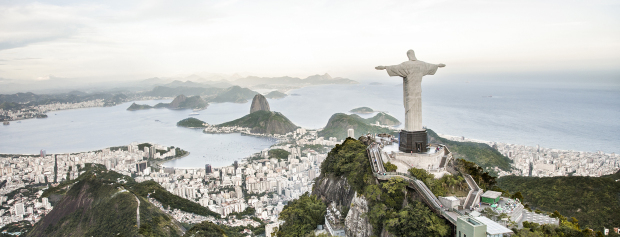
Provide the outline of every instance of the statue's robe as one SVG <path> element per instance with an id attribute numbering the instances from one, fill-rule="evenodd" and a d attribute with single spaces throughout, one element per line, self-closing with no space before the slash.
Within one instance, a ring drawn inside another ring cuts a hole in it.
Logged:
<path id="1" fill-rule="evenodd" d="M 386 70 L 390 76 L 398 76 L 403 77 L 403 84 L 405 115 L 405 131 L 423 131 L 422 120 L 421 88 L 422 77 L 426 75 L 434 75 L 438 68 L 438 65 L 428 63 L 421 61 L 415 60 L 413 61 L 407 61 L 397 65 L 391 66 L 387 66 Z"/>

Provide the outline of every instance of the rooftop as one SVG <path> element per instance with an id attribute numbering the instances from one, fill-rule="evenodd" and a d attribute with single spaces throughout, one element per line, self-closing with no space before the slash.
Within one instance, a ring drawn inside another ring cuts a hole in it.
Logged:
<path id="1" fill-rule="evenodd" d="M 478 216 L 480 217 L 472 217 L 487 226 L 487 234 L 492 235 L 505 234 L 509 233 L 513 233 L 513 231 L 483 216 Z"/>
<path id="2" fill-rule="evenodd" d="M 480 197 L 492 198 L 490 199 L 495 199 L 501 196 L 502 193 L 501 192 L 491 191 L 487 191 Z"/>
<path id="3" fill-rule="evenodd" d="M 458 201 L 458 199 L 454 196 L 447 196 L 449 197 L 444 197 L 447 199 L 451 201 Z"/>

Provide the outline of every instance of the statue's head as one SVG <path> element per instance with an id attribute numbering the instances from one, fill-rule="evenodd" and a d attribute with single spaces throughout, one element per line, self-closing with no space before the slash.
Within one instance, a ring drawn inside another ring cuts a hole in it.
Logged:
<path id="1" fill-rule="evenodd" d="M 407 51 L 407 57 L 408 57 L 410 61 L 416 61 L 417 59 L 415 55 L 415 54 L 414 50 L 411 49 Z"/>

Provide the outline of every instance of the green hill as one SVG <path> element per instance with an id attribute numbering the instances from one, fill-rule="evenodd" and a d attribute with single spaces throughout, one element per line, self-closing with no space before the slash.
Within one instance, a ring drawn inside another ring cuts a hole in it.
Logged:
<path id="1" fill-rule="evenodd" d="M 149 202 L 146 198 L 126 189 L 125 185 L 118 182 L 120 180 L 135 182 L 131 178 L 106 169 L 103 165 L 97 165 L 87 164 L 83 172 L 77 179 L 65 182 L 57 187 L 46 190 L 43 196 L 54 195 L 61 195 L 62 199 L 55 205 L 52 211 L 35 224 L 32 230 L 25 235 L 30 236 L 115 236 L 119 235 L 126 236 L 182 236 L 183 228 L 176 221 Z M 139 205 L 140 224 L 138 227 L 136 211 Z"/>
<path id="2" fill-rule="evenodd" d="M 195 118 L 190 117 L 177 122 L 177 126 L 184 127 L 197 128 L 206 127 L 203 125 L 205 122 Z"/>
<path id="3" fill-rule="evenodd" d="M 498 167 L 503 170 L 507 171 L 511 170 L 511 166 L 512 160 L 504 156 L 500 152 L 486 144 L 471 142 L 458 142 L 439 137 L 433 130 L 427 128 L 427 132 L 430 138 L 430 142 L 436 144 L 443 144 L 447 146 L 455 158 L 461 158 L 465 160 L 473 162 L 488 171 L 491 167 Z"/>
<path id="4" fill-rule="evenodd" d="M 152 106 L 148 105 L 144 105 L 133 103 L 132 104 L 132 105 L 126 109 L 129 111 L 144 110 L 153 108 Z"/>
<path id="5" fill-rule="evenodd" d="M 393 131 L 389 129 L 371 125 L 364 119 L 357 115 L 349 115 L 342 113 L 337 113 L 332 115 L 324 129 L 320 131 L 318 135 L 327 138 L 331 137 L 335 137 L 340 140 L 346 138 L 348 133 L 348 129 L 353 128 L 355 137 L 359 137 L 363 134 L 370 133 L 393 133 Z"/>
<path id="6" fill-rule="evenodd" d="M 237 126 L 250 128 L 253 133 L 276 134 L 284 134 L 295 131 L 298 128 L 290 120 L 280 113 L 277 112 L 260 110 L 233 121 L 228 122 L 217 125 L 223 127 L 228 127 Z"/>
<path id="7" fill-rule="evenodd" d="M 358 107 L 360 108 L 356 108 L 349 111 L 349 112 L 353 113 L 357 113 L 364 114 L 373 113 L 374 111 L 374 110 L 368 107 Z"/>
<path id="8" fill-rule="evenodd" d="M 388 113 L 380 112 L 371 118 L 367 119 L 365 119 L 367 123 L 372 124 L 379 122 L 380 125 L 392 126 L 396 126 L 401 124 L 401 122 L 392 116 L 387 114 Z"/>
<path id="9" fill-rule="evenodd" d="M 283 98 L 287 96 L 287 94 L 277 91 L 273 91 L 264 96 L 269 99 L 279 99 Z"/>
<path id="10" fill-rule="evenodd" d="M 541 178 L 533 177 L 523 177 L 507 176 L 497 179 L 497 186 L 512 193 L 518 191 L 523 195 L 525 204 L 529 204 L 531 209 L 538 209 L 548 212 L 558 211 L 563 215 L 567 217 L 575 217 L 579 222 L 581 228 L 591 228 L 596 231 L 602 231 L 602 227 L 616 227 L 620 226 L 620 183 L 609 177 L 582 177 L 578 176 L 566 177 L 545 177 Z"/>

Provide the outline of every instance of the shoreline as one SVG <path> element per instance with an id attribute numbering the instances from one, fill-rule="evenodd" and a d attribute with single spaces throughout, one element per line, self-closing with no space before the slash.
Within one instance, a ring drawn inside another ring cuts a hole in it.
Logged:
<path id="1" fill-rule="evenodd" d="M 437 133 L 437 135 L 443 138 L 454 141 L 461 142 L 467 142 L 484 143 L 492 147 L 493 143 L 500 144 L 505 144 L 534 148 L 537 146 L 530 146 L 526 145 L 502 142 L 492 141 L 483 140 L 470 138 L 466 138 L 462 141 L 463 136 L 457 136 Z M 288 140 L 286 139 L 282 139 L 269 134 L 258 134 L 243 132 L 235 131 L 237 132 L 205 132 L 204 128 L 198 127 L 185 127 L 183 128 L 198 129 L 202 129 L 204 134 L 212 134 L 216 135 L 221 134 L 233 134 L 237 133 L 243 136 L 249 136 L 263 138 L 272 138 L 279 142 L 282 140 Z M 620 154 L 616 154 L 615 152 L 608 153 L 600 150 L 595 152 L 587 151 L 567 150 L 563 149 L 551 148 L 540 146 L 541 149 L 548 149 L 552 151 L 563 152 L 571 152 L 596 153 L 613 156 L 620 156 Z M 50 153 L 45 154 L 47 155 L 60 155 L 81 153 L 88 152 L 95 152 L 111 148 L 118 147 L 120 146 L 111 146 L 95 150 L 83 151 L 72 152 Z M 0 153 L 0 157 L 25 156 L 40 156 L 40 154 L 32 153 Z M 164 161 L 165 162 L 171 161 L 183 158 L 189 156 L 191 152 L 185 151 L 188 153 L 183 156 L 177 158 Z"/>

